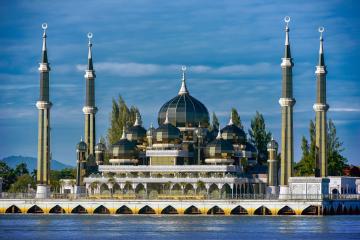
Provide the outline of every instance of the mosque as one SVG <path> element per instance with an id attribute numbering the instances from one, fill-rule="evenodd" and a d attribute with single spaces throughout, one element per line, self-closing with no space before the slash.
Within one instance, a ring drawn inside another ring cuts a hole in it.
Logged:
<path id="1" fill-rule="evenodd" d="M 222 199 L 232 198 L 248 194 L 261 194 L 286 195 L 296 188 L 289 187 L 295 180 L 288 181 L 293 175 L 294 152 L 293 147 L 293 108 L 296 102 L 293 96 L 293 85 L 292 74 L 293 62 L 290 49 L 289 32 L 290 17 L 286 17 L 284 56 L 281 63 L 282 77 L 282 91 L 280 101 L 282 120 L 281 143 L 281 162 L 277 160 L 278 143 L 273 139 L 268 143 L 269 158 L 267 167 L 258 167 L 256 147 L 250 143 L 244 130 L 233 123 L 231 115 L 227 125 L 221 128 L 209 130 L 209 113 L 206 106 L 199 100 L 190 94 L 186 81 L 186 67 L 182 68 L 181 84 L 177 95 L 164 103 L 157 114 L 158 126 L 145 129 L 142 125 L 141 119 L 138 115 L 133 126 L 123 130 L 122 137 L 114 144 L 107 147 L 103 142 L 96 143 L 96 114 L 98 110 L 95 103 L 95 71 L 92 54 L 92 34 L 88 33 L 88 62 L 84 77 L 86 85 L 85 105 L 82 110 L 84 114 L 84 139 L 76 145 L 77 167 L 76 180 L 64 179 L 61 184 L 61 193 L 68 194 L 118 197 L 125 199 L 163 198 L 167 199 L 187 197 Z M 42 58 L 39 69 L 40 73 L 40 97 L 36 105 L 39 111 L 37 191 L 37 198 L 46 198 L 50 193 L 49 184 L 50 156 L 50 110 L 52 105 L 49 96 L 49 76 L 50 68 L 47 55 L 46 36 L 47 25 L 43 23 L 43 35 Z M 317 89 L 317 98 L 313 108 L 316 113 L 316 144 L 317 150 L 316 177 L 321 178 L 327 177 L 326 135 L 326 113 L 329 107 L 326 101 L 326 69 L 324 58 L 322 33 L 325 29 L 319 28 L 320 38 L 319 61 L 316 67 Z M 321 180 L 321 184 L 329 183 Z M 109 160 L 105 161 L 107 155 Z"/>

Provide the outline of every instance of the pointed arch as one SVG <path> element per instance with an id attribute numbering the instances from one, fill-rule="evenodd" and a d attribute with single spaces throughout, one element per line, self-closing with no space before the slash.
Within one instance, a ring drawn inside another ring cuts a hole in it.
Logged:
<path id="1" fill-rule="evenodd" d="M 49 213 L 54 214 L 64 214 L 66 213 L 64 209 L 58 205 L 54 206 L 54 207 L 50 209 Z"/>
<path id="2" fill-rule="evenodd" d="M 271 211 L 266 207 L 265 206 L 261 206 L 254 211 L 254 215 L 272 215 Z"/>
<path id="3" fill-rule="evenodd" d="M 295 211 L 293 209 L 288 206 L 285 206 L 278 211 L 278 215 L 296 215 Z"/>
<path id="4" fill-rule="evenodd" d="M 227 196 L 231 196 L 232 190 L 229 184 L 227 183 L 225 183 L 222 187 L 220 191 L 221 191 L 221 198 L 223 199 L 229 197 Z"/>
<path id="5" fill-rule="evenodd" d="M 184 212 L 184 214 L 190 214 L 192 215 L 201 214 L 201 211 L 196 207 L 192 205 L 193 206 L 188 207 Z"/>
<path id="6" fill-rule="evenodd" d="M 195 189 L 193 185 L 189 183 L 184 187 L 184 193 L 188 195 L 191 195 L 195 193 Z"/>
<path id="7" fill-rule="evenodd" d="M 33 206 L 32 207 L 28 209 L 27 213 L 40 214 L 45 212 L 39 207 L 40 206 L 35 205 Z"/>
<path id="8" fill-rule="evenodd" d="M 211 198 L 215 199 L 220 198 L 220 191 L 218 186 L 214 183 L 209 187 L 209 194 Z"/>
<path id="9" fill-rule="evenodd" d="M 123 205 L 123 206 L 117 209 L 116 214 L 133 214 L 132 210 L 128 207 L 125 205 Z"/>
<path id="10" fill-rule="evenodd" d="M 301 215 L 317 215 L 319 214 L 318 207 L 318 206 L 311 205 L 309 206 L 302 211 Z"/>
<path id="11" fill-rule="evenodd" d="M 113 186 L 113 193 L 116 194 L 121 194 L 121 189 L 119 184 L 117 183 L 116 182 Z"/>
<path id="12" fill-rule="evenodd" d="M 232 210 L 230 213 L 232 215 L 248 215 L 248 213 L 246 209 L 239 205 L 240 206 L 238 206 L 233 209 Z"/>
<path id="13" fill-rule="evenodd" d="M 72 209 L 71 213 L 76 214 L 85 214 L 89 213 L 87 211 L 83 206 L 79 205 L 77 206 L 76 207 Z"/>
<path id="14" fill-rule="evenodd" d="M 161 214 L 178 214 L 177 210 L 175 208 L 170 205 L 168 206 L 161 211 Z"/>
<path id="15" fill-rule="evenodd" d="M 107 184 L 103 183 L 102 185 L 101 183 L 100 190 L 100 194 L 110 194 L 110 192 L 109 188 Z"/>
<path id="16" fill-rule="evenodd" d="M 155 214 L 155 213 L 154 209 L 153 209 L 147 205 L 145 206 L 139 210 L 138 214 Z"/>
<path id="17" fill-rule="evenodd" d="M 109 209 L 102 205 L 101 205 L 94 210 L 94 214 L 110 214 L 110 213 Z"/>
<path id="18" fill-rule="evenodd" d="M 212 207 L 212 208 L 208 210 L 207 214 L 210 215 L 222 215 L 226 214 L 224 212 L 224 210 L 217 206 L 216 206 Z"/>
<path id="19" fill-rule="evenodd" d="M 134 193 L 140 194 L 144 194 L 145 192 L 145 188 L 144 184 L 140 183 L 136 186 L 136 187 L 134 191 L 136 192 Z"/>
<path id="20" fill-rule="evenodd" d="M 15 205 L 14 205 L 10 206 L 10 207 L 6 209 L 5 213 L 22 213 L 22 211 Z"/>

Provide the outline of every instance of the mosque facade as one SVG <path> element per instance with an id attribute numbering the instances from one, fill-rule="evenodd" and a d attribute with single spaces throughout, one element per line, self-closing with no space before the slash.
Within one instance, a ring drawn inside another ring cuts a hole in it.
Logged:
<path id="1" fill-rule="evenodd" d="M 209 113 L 206 106 L 191 94 L 187 85 L 186 67 L 182 68 L 181 84 L 177 95 L 164 103 L 157 113 L 158 127 L 150 126 L 147 130 L 142 124 L 141 116 L 137 115 L 133 126 L 123 129 L 122 137 L 115 144 L 108 146 L 100 142 L 96 144 L 96 113 L 98 109 L 95 104 L 95 68 L 92 55 L 92 34 L 88 33 L 88 62 L 85 74 L 86 88 L 85 105 L 83 109 L 85 122 L 84 127 L 84 139 L 76 145 L 77 167 L 77 175 L 75 182 L 68 180 L 62 181 L 61 192 L 66 193 L 93 195 L 107 195 L 132 198 L 172 198 L 190 196 L 197 198 L 233 198 L 245 194 L 289 194 L 289 180 L 293 174 L 293 109 L 294 105 L 292 71 L 294 64 L 291 56 L 288 24 L 290 20 L 287 16 L 285 31 L 285 52 L 281 62 L 282 78 L 282 91 L 280 101 L 282 119 L 281 146 L 273 139 L 268 144 L 269 159 L 266 166 L 261 166 L 257 161 L 257 149 L 249 140 L 243 129 L 233 123 L 231 115 L 227 125 L 218 129 L 209 129 Z M 49 73 L 50 69 L 47 57 L 46 36 L 46 26 L 44 26 L 42 61 L 40 65 L 40 98 L 37 104 L 39 111 L 38 184 L 37 197 L 41 198 L 49 195 L 50 143 L 49 113 L 51 105 L 49 98 Z M 314 106 L 316 113 L 316 142 L 318 149 L 317 168 L 319 177 L 327 177 L 326 154 L 324 148 L 326 142 L 326 112 L 328 108 L 326 101 L 326 68 L 324 63 L 323 40 L 321 30 L 319 63 L 316 69 L 318 97 Z M 277 161 L 278 147 L 281 152 L 281 161 Z"/>

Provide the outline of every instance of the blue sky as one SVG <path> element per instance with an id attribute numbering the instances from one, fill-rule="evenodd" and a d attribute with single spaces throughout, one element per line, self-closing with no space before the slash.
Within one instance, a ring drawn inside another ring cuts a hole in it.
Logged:
<path id="1" fill-rule="evenodd" d="M 281 71 L 280 64 L 284 46 L 284 16 L 291 15 L 290 30 L 290 39 L 294 63 L 294 93 L 297 103 L 294 110 L 295 146 L 295 161 L 300 159 L 300 140 L 303 135 L 308 136 L 309 120 L 315 117 L 312 109 L 315 99 L 315 67 L 318 55 L 319 39 L 318 26 L 325 26 L 324 38 L 326 63 L 328 68 L 327 94 L 330 107 L 328 116 L 334 120 L 340 137 L 346 149 L 344 154 L 352 164 L 360 165 L 360 83 L 358 78 L 360 22 L 358 12 L 359 6 L 357 1 L 138 1 L 91 1 L 5 1 L 0 8 L 0 157 L 16 154 L 36 156 L 37 146 L 37 110 L 35 105 L 39 92 L 39 74 L 37 70 L 41 54 L 41 23 L 48 22 L 48 49 L 51 66 L 51 99 L 53 106 L 51 114 L 52 136 L 51 143 L 53 158 L 69 164 L 75 164 L 75 146 L 83 134 L 84 74 L 83 68 L 87 57 L 87 32 L 93 32 L 93 53 L 96 72 L 96 99 L 99 110 L 97 117 L 97 136 L 105 136 L 107 131 L 112 98 L 121 94 L 129 104 L 139 106 L 146 128 L 152 122 L 156 122 L 157 113 L 163 103 L 177 94 L 180 84 L 180 65 L 188 65 L 188 87 L 191 94 L 203 102 L 211 112 L 215 111 L 220 118 L 222 126 L 227 123 L 231 107 L 237 108 L 247 129 L 256 110 L 264 115 L 267 126 L 279 142 L 281 124 L 279 100 L 281 85 Z"/>

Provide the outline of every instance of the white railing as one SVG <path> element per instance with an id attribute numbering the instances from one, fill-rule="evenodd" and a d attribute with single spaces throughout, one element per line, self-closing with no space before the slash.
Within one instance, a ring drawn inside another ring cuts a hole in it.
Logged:
<path id="1" fill-rule="evenodd" d="M 240 173 L 242 169 L 238 166 L 232 165 L 155 165 L 140 165 L 136 166 L 124 165 L 99 165 L 99 172 L 115 172 L 113 173 L 119 172 L 123 173 L 130 172 L 172 172 L 170 173 L 177 172 L 233 172 Z"/>

